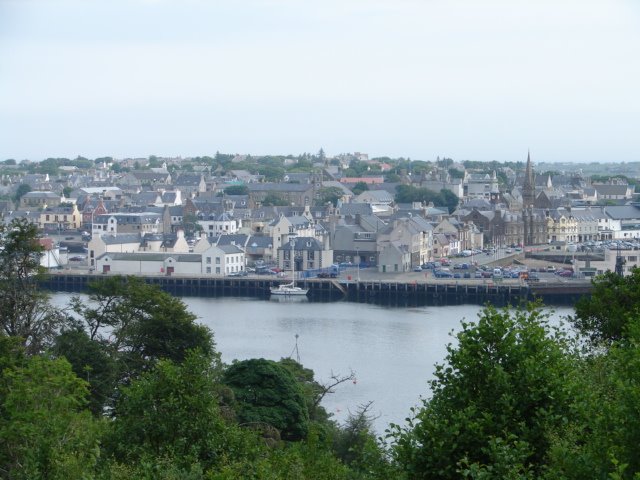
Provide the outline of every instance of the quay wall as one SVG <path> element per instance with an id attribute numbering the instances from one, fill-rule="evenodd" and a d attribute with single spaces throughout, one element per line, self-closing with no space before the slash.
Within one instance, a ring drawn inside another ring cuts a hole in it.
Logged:
<path id="1" fill-rule="evenodd" d="M 483 283 L 476 281 L 433 280 L 428 282 L 410 282 L 377 280 L 373 281 L 346 281 L 335 279 L 312 279 L 298 280 L 297 285 L 309 289 L 309 300 L 314 301 L 336 301 L 341 300 L 399 306 L 482 304 L 491 303 L 497 306 L 520 304 L 538 298 L 548 305 L 572 305 L 581 297 L 590 293 L 591 285 L 587 282 L 555 282 L 532 284 L 513 282 L 495 283 L 491 282 Z M 209 277 L 175 276 L 142 276 L 146 283 L 159 286 L 162 290 L 177 296 L 221 297 L 228 296 L 268 298 L 271 287 L 284 282 L 276 279 L 260 277 Z M 56 273 L 48 276 L 42 283 L 43 287 L 52 291 L 76 292 L 80 293 L 88 290 L 89 283 L 107 278 L 105 275 L 68 273 Z"/>

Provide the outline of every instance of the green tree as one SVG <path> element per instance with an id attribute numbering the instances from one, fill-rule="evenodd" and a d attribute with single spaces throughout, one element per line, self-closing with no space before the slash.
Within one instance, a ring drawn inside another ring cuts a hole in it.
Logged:
<path id="1" fill-rule="evenodd" d="M 448 172 L 451 177 L 452 178 L 456 179 L 460 179 L 464 178 L 464 172 L 454 168 L 450 168 L 448 171 Z"/>
<path id="2" fill-rule="evenodd" d="M 531 465 L 540 470 L 550 447 L 549 430 L 562 424 L 568 412 L 572 395 L 567 386 L 575 365 L 570 354 L 570 345 L 562 334 L 550 328 L 538 307 L 531 306 L 526 310 L 519 310 L 512 314 L 508 310 L 498 311 L 491 307 L 485 308 L 477 323 L 462 322 L 462 330 L 456 335 L 458 346 L 449 345 L 445 364 L 436 367 L 435 378 L 431 383 L 432 398 L 424 402 L 407 428 L 392 427 L 395 458 L 410 478 L 459 478 L 459 470 L 466 468 L 485 469 L 498 461 L 503 462 L 507 452 L 512 456 L 518 471 L 524 475 Z"/>
<path id="3" fill-rule="evenodd" d="M 321 187 L 317 192 L 317 197 L 315 201 L 315 206 L 324 206 L 330 203 L 335 207 L 344 194 L 343 190 L 339 187 Z"/>
<path id="4" fill-rule="evenodd" d="M 572 319 L 572 323 L 581 333 L 589 338 L 594 345 L 607 344 L 622 339 L 625 334 L 625 329 L 630 316 L 637 317 L 640 313 L 640 269 L 634 267 L 628 276 L 622 277 L 612 272 L 606 272 L 602 275 L 595 278 L 592 283 L 593 288 L 590 296 L 582 297 L 575 306 L 576 315 Z"/>
<path id="5" fill-rule="evenodd" d="M 562 478 L 576 480 L 587 478 L 637 479 L 640 474 L 640 459 L 637 454 L 637 447 L 640 442 L 640 316 L 628 317 L 624 338 L 607 344 L 607 349 L 597 349 L 581 360 L 579 374 L 573 378 L 574 392 L 572 408 L 573 412 L 562 427 L 553 432 L 553 440 L 549 455 L 549 471 L 546 478 Z"/>
<path id="6" fill-rule="evenodd" d="M 451 191 L 443 188 L 440 192 L 439 197 L 437 204 L 441 206 L 446 206 L 449 212 L 450 213 L 454 213 L 453 212 L 457 207 L 460 201 L 458 197 Z"/>
<path id="7" fill-rule="evenodd" d="M 246 195 L 250 192 L 249 191 L 248 187 L 245 185 L 234 185 L 227 187 L 223 190 L 226 195 Z"/>
<path id="8" fill-rule="evenodd" d="M 39 265 L 43 247 L 38 243 L 36 226 L 29 223 L 24 219 L 15 219 L 8 225 L 0 224 L 0 328 L 3 334 L 21 338 L 28 353 L 33 354 L 41 351 L 50 344 L 59 329 L 64 325 L 66 318 L 63 314 L 48 303 L 48 295 L 38 288 L 38 281 L 44 274 L 44 269 Z"/>
<path id="9" fill-rule="evenodd" d="M 271 192 L 267 194 L 262 202 L 262 206 L 288 206 L 288 201 L 284 198 L 279 193 Z"/>
<path id="10" fill-rule="evenodd" d="M 101 424 L 92 418 L 90 413 L 84 408 L 87 391 L 85 383 L 74 375 L 69 364 L 64 359 L 52 360 L 38 355 L 28 359 L 24 365 L 4 369 L 1 374 L 2 382 L 0 393 L 0 475 L 4 478 L 29 480 L 40 479 L 91 478 L 98 458 Z"/>
<path id="11" fill-rule="evenodd" d="M 368 185 L 364 182 L 357 182 L 352 189 L 352 192 L 356 195 L 358 195 L 364 191 L 370 190 L 369 189 Z"/>
<path id="12" fill-rule="evenodd" d="M 117 276 L 90 284 L 90 302 L 77 298 L 72 301 L 72 309 L 86 324 L 90 339 L 109 343 L 110 349 L 117 353 L 117 358 L 127 368 L 122 374 L 128 377 L 134 376 L 161 359 L 168 359 L 177 362 L 183 361 L 188 351 L 196 349 L 213 359 L 217 358 L 212 333 L 207 327 L 196 323 L 196 316 L 187 310 L 183 301 L 161 290 L 158 286 L 145 284 L 143 280 L 133 277 L 122 278 Z"/>
<path id="13" fill-rule="evenodd" d="M 232 437 L 228 435 L 217 404 L 216 385 L 220 371 L 211 365 L 211 357 L 191 351 L 180 365 L 166 359 L 159 361 L 154 367 L 127 386 L 122 388 L 115 410 L 112 432 L 106 442 L 108 452 L 113 454 L 118 461 L 127 463 L 136 462 L 146 458 L 169 458 L 182 467 L 199 462 L 206 468 L 220 463 L 225 450 L 232 454 Z"/>
<path id="14" fill-rule="evenodd" d="M 69 187 L 64 187 L 63 190 L 63 194 L 65 198 L 69 198 L 71 195 L 73 191 L 73 188 Z"/>
<path id="15" fill-rule="evenodd" d="M 20 184 L 18 187 L 14 197 L 16 204 L 18 204 L 23 196 L 33 190 L 31 188 L 29 184 Z"/>
<path id="16" fill-rule="evenodd" d="M 117 359 L 113 355 L 107 342 L 93 341 L 81 326 L 66 330 L 56 337 L 54 344 L 51 350 L 52 354 L 57 357 L 64 357 L 70 363 L 75 374 L 86 381 L 89 386 L 90 394 L 88 400 L 88 407 L 95 415 L 103 415 L 105 406 L 109 404 L 119 379 Z"/>
<path id="17" fill-rule="evenodd" d="M 278 429 L 282 438 L 286 440 L 300 440 L 307 435 L 309 423 L 309 417 L 303 390 L 289 370 L 273 361 L 264 359 L 251 359 L 234 363 L 224 372 L 223 383 L 233 390 L 237 407 L 236 413 L 241 424 L 267 424 Z"/>

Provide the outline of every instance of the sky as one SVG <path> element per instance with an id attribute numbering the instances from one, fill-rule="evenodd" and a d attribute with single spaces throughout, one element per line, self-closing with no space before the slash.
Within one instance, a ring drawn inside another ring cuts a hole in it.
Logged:
<path id="1" fill-rule="evenodd" d="M 640 0 L 56 0 L 0 0 L 0 159 L 39 160 L 49 157 L 125 157 L 214 155 L 216 151 L 257 155 L 315 153 L 322 147 L 329 156 L 354 151 L 383 156 L 428 160 L 444 156 L 460 160 L 525 160 L 529 149 L 534 162 L 585 162 L 640 161 Z"/>

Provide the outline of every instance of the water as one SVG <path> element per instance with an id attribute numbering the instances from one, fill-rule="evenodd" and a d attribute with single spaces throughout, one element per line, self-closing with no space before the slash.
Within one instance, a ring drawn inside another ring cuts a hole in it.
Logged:
<path id="1" fill-rule="evenodd" d="M 461 319 L 475 320 L 481 307 L 473 305 L 407 308 L 389 307 L 346 302 L 325 303 L 289 302 L 236 298 L 188 298 L 183 298 L 190 310 L 196 314 L 201 322 L 213 330 L 217 347 L 224 362 L 229 363 L 235 359 L 264 358 L 276 360 L 290 356 L 296 358 L 296 336 L 300 361 L 305 367 L 313 369 L 318 381 L 328 384 L 332 374 L 349 374 L 352 370 L 356 375 L 356 382 L 347 382 L 337 387 L 334 394 L 326 396 L 323 405 L 339 422 L 361 405 L 373 400 L 371 411 L 376 416 L 375 427 L 378 433 L 383 433 L 389 423 L 404 424 L 412 406 L 419 405 L 420 397 L 429 395 L 428 381 L 433 378 L 434 364 L 442 362 L 446 354 L 446 345 L 455 341 L 450 332 L 459 330 Z M 63 305 L 69 299 L 69 294 L 55 294 L 54 304 Z M 553 316 L 558 319 L 573 312 L 567 308 L 556 308 Z"/>

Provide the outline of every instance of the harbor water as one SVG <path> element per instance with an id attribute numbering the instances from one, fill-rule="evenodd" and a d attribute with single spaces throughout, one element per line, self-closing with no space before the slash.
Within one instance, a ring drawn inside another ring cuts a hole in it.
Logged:
<path id="1" fill-rule="evenodd" d="M 350 412 L 355 412 L 358 406 L 372 401 L 371 413 L 376 416 L 375 425 L 377 433 L 382 434 L 389 423 L 404 424 L 412 406 L 419 405 L 421 397 L 429 396 L 429 380 L 433 378 L 434 364 L 444 362 L 447 344 L 454 343 L 455 339 L 451 334 L 460 330 L 460 320 L 474 321 L 481 310 L 479 306 L 469 305 L 408 308 L 390 307 L 348 302 L 315 303 L 306 301 L 281 301 L 240 298 L 201 298 L 190 297 L 182 299 L 200 321 L 213 330 L 217 348 L 226 364 L 236 359 L 263 358 L 277 360 L 284 357 L 298 358 L 303 365 L 314 370 L 317 381 L 328 384 L 332 375 L 346 375 L 353 371 L 356 379 L 337 386 L 334 393 L 326 396 L 323 405 L 339 421 L 343 421 Z M 556 322 L 572 313 L 572 309 L 564 307 L 553 310 L 552 317 Z M 55 305 L 65 305 L 70 298 L 70 294 L 59 293 L 52 295 Z"/>

